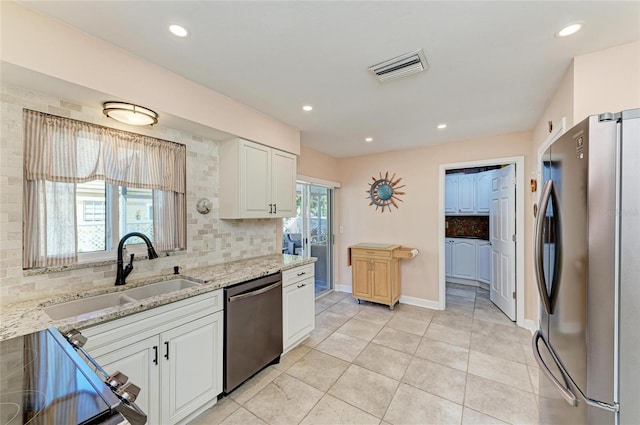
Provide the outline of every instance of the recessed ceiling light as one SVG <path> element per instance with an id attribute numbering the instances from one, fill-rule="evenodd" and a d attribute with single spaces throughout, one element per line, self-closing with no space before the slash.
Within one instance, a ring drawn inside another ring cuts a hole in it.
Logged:
<path id="1" fill-rule="evenodd" d="M 170 32 L 176 36 L 178 37 L 182 37 L 182 38 L 186 37 L 190 34 L 189 33 L 186 28 L 180 25 L 176 24 L 171 24 L 169 27 Z"/>
<path id="2" fill-rule="evenodd" d="M 313 110 L 313 107 L 310 105 L 305 105 L 301 108 L 305 111 L 308 112 Z"/>
<path id="3" fill-rule="evenodd" d="M 365 137 L 365 142 L 368 143 L 369 143 L 373 142 L 373 138 L 371 137 L 367 137 L 366 139 Z"/>
<path id="4" fill-rule="evenodd" d="M 437 125 L 437 128 L 440 129 L 444 129 L 448 126 L 447 125 L 446 123 L 441 123 Z"/>
<path id="5" fill-rule="evenodd" d="M 577 22 L 566 26 L 555 34 L 557 38 L 569 36 L 576 33 L 577 32 L 582 28 L 583 24 L 584 23 L 578 22 Z"/>

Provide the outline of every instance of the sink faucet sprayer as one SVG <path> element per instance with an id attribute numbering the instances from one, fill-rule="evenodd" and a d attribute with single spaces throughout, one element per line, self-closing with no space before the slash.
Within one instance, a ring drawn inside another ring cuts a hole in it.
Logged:
<path id="1" fill-rule="evenodd" d="M 133 271 L 133 264 L 134 254 L 130 254 L 130 262 L 123 268 L 123 254 L 124 244 L 126 240 L 132 237 L 140 237 L 145 243 L 148 250 L 148 259 L 154 259 L 159 257 L 147 236 L 138 232 L 131 232 L 122 237 L 118 246 L 117 269 L 117 275 L 115 285 L 117 286 L 126 284 L 125 279 Z"/>

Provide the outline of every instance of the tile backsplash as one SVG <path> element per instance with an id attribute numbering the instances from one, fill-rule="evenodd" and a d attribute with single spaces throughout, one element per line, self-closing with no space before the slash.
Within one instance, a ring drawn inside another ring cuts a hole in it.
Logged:
<path id="1" fill-rule="evenodd" d="M 445 233 L 446 237 L 471 237 L 489 240 L 489 216 L 446 216 L 445 219 L 446 224 Z"/>
<path id="2" fill-rule="evenodd" d="M 112 264 L 98 264 L 77 269 L 37 274 L 22 271 L 23 146 L 23 126 L 22 109 L 26 108 L 143 134 L 183 144 L 187 146 L 187 249 L 152 261 L 144 260 L 134 263 L 135 268 L 129 279 L 134 280 L 172 272 L 175 265 L 181 266 L 183 271 L 216 264 L 280 252 L 276 244 L 278 219 L 235 220 L 218 220 L 218 186 L 218 142 L 159 124 L 152 127 L 133 128 L 106 118 L 98 107 L 94 108 L 50 96 L 27 89 L 3 83 L 0 92 L 0 302 L 4 304 L 28 299 L 45 298 L 70 289 L 85 290 L 113 284 L 115 280 L 115 258 Z M 212 200 L 213 210 L 204 216 L 196 211 L 196 202 L 203 197 Z"/>

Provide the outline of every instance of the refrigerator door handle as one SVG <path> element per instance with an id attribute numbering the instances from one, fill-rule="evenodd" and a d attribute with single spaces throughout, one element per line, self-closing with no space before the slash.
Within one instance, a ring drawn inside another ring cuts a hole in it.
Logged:
<path id="1" fill-rule="evenodd" d="M 534 253 L 535 262 L 536 280 L 541 300 L 547 313 L 552 314 L 550 297 L 546 289 L 546 280 L 544 272 L 544 263 L 543 259 L 544 255 L 544 234 L 543 230 L 546 217 L 546 212 L 552 195 L 553 185 L 553 181 L 549 180 L 545 184 L 538 209 L 538 213 L 536 219 Z"/>
<path id="2" fill-rule="evenodd" d="M 554 361 L 558 364 L 558 361 L 555 354 L 543 336 L 540 330 L 537 330 L 532 338 L 533 352 L 534 356 L 540 368 L 548 378 L 554 385 L 569 404 L 574 407 L 578 406 L 578 399 L 571 389 L 567 378 L 564 374 L 563 368 L 559 365 L 558 366 L 561 372 L 565 385 L 559 382 L 550 370 L 542 358 L 538 345 L 538 341 L 542 340 L 545 345 L 552 356 Z"/>

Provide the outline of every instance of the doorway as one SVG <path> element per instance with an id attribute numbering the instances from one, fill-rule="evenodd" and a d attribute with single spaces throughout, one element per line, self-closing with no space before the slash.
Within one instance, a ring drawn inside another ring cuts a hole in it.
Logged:
<path id="1" fill-rule="evenodd" d="M 297 216 L 283 219 L 283 253 L 317 258 L 315 265 L 315 297 L 321 296 L 333 289 L 332 274 L 332 242 L 333 188 L 299 182 L 296 186 L 296 200 Z"/>
<path id="2" fill-rule="evenodd" d="M 451 232 L 444 227 L 462 217 L 473 217 L 474 226 L 484 227 L 481 235 L 471 234 L 469 239 L 461 238 L 456 246 L 460 257 L 457 262 L 459 269 L 454 274 L 459 275 L 464 283 L 472 282 L 479 286 L 482 282 L 486 283 L 485 288 L 489 290 L 493 303 L 500 307 L 511 320 L 515 320 L 520 327 L 524 325 L 524 157 L 511 157 L 440 165 L 440 244 L 441 248 L 439 282 L 439 307 L 444 310 L 446 306 L 447 281 L 451 281 L 452 269 L 456 264 L 452 257 L 453 241 L 446 236 L 451 236 Z M 495 171 L 483 174 L 490 177 L 485 184 L 485 197 L 477 207 L 469 199 L 475 199 L 475 187 L 468 184 L 479 176 L 471 177 L 460 172 L 459 178 L 464 182 L 456 187 L 463 192 L 454 193 L 452 180 L 447 178 L 447 172 L 472 168 Z M 460 199 L 461 204 L 454 214 L 451 203 L 452 199 Z M 513 218 L 512 222 L 498 219 L 508 211 Z M 481 267 L 474 266 L 470 258 L 481 262 Z M 490 213 L 491 209 L 496 210 L 494 214 Z M 513 189 L 510 197 L 508 192 Z"/>

